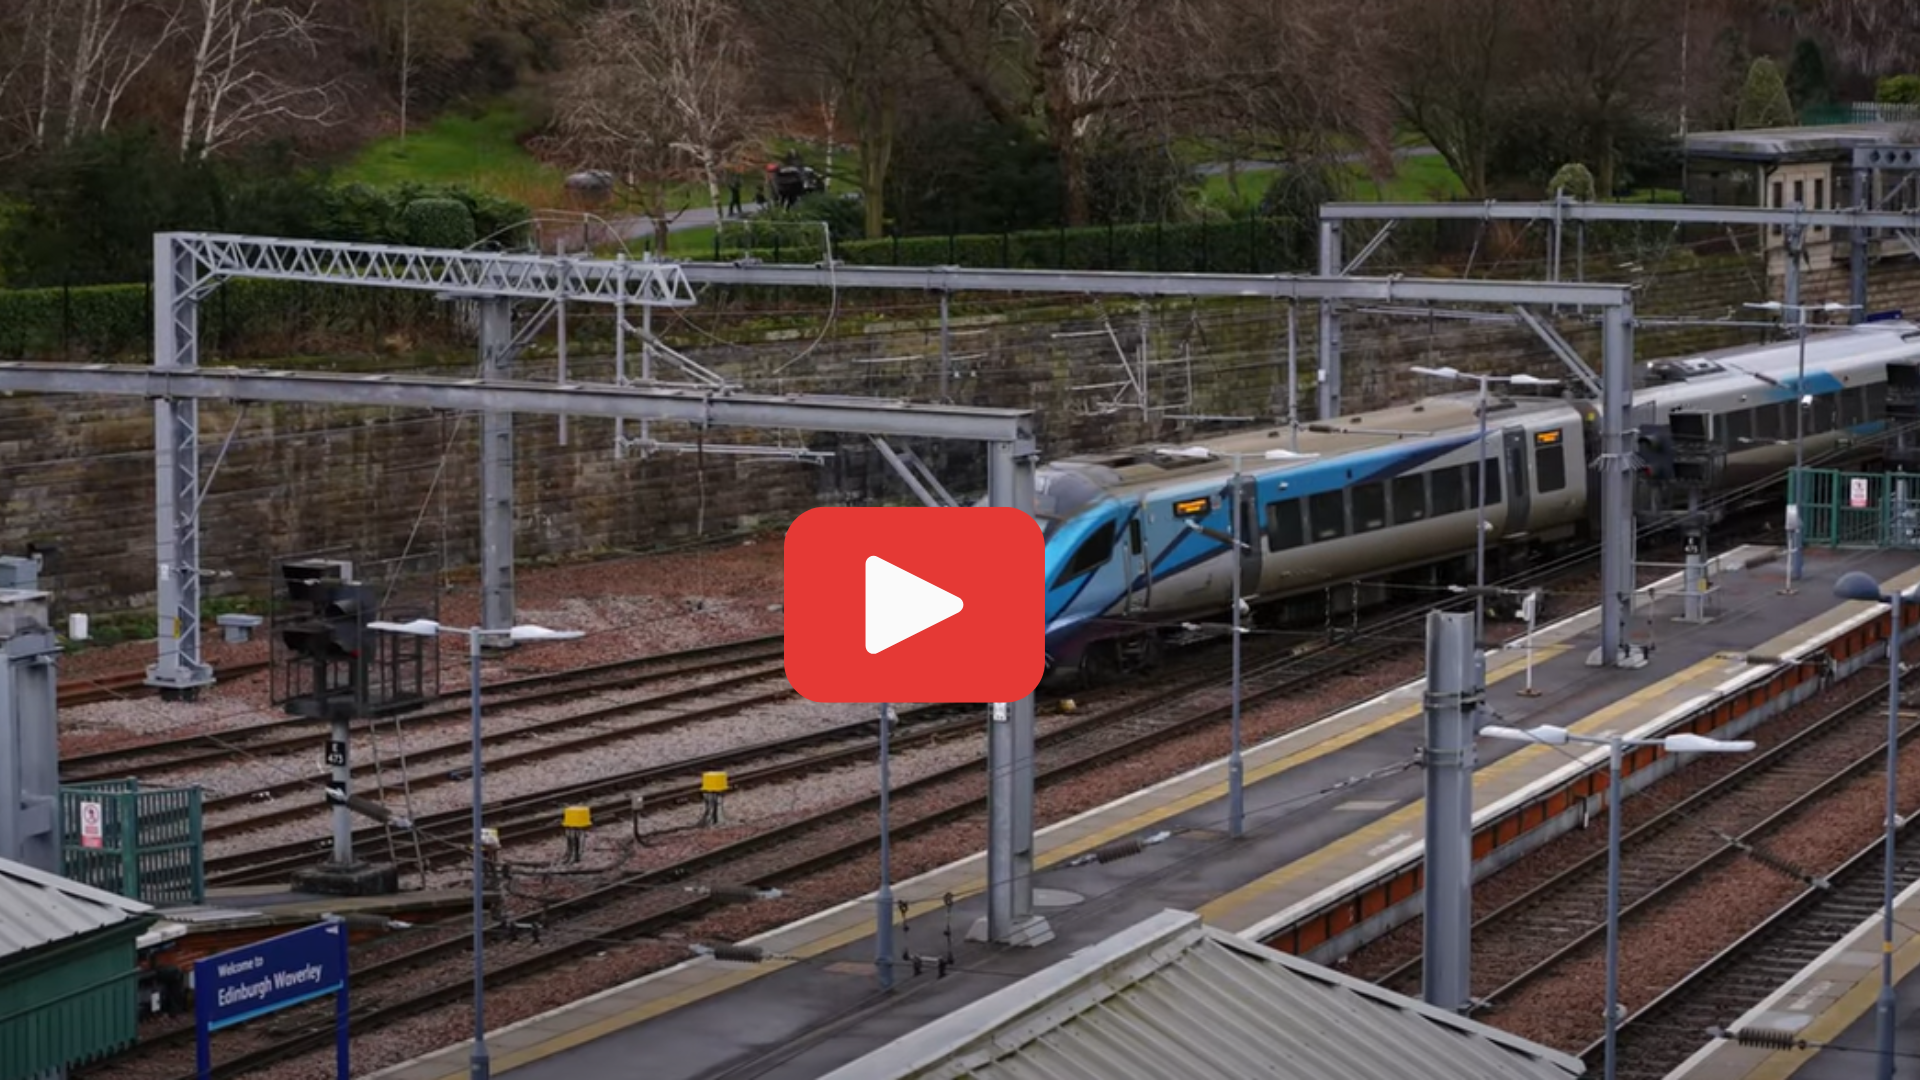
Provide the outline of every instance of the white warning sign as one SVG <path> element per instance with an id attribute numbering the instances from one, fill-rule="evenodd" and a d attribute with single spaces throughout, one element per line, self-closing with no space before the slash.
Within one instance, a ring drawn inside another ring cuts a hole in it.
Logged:
<path id="1" fill-rule="evenodd" d="M 100 802 L 80 802 L 80 830 L 82 846 L 86 848 L 103 848 L 103 808 Z"/>
<path id="2" fill-rule="evenodd" d="M 1859 509 L 1869 507 L 1869 478 L 1863 477 L 1850 478 L 1849 485 L 1849 504 L 1851 508 Z"/>

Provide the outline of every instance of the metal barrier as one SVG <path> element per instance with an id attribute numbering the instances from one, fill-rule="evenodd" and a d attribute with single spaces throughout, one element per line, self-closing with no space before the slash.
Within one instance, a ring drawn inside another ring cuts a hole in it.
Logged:
<path id="1" fill-rule="evenodd" d="M 1789 500 L 1797 493 L 1805 493 L 1799 502 L 1804 546 L 1896 548 L 1920 549 L 1920 474 L 1854 472 L 1826 469 L 1795 469 L 1789 471 Z"/>
<path id="2" fill-rule="evenodd" d="M 138 781 L 132 779 L 61 787 L 61 820 L 64 875 L 85 884 L 156 906 L 199 904 L 205 897 L 201 794 L 200 787 L 141 789 Z"/>

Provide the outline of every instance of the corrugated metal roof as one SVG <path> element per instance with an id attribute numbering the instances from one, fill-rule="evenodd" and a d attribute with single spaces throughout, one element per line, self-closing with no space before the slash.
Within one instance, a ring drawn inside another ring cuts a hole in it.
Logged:
<path id="1" fill-rule="evenodd" d="M 1224 1080 L 1263 1076 L 1303 1080 L 1567 1080 L 1585 1071 L 1580 1060 L 1213 928 L 1189 912 L 1167 911 L 923 1028 L 828 1075 L 823 1080 Z"/>
<path id="2" fill-rule="evenodd" d="M 9 860 L 0 859 L 0 959 L 108 927 L 154 910 L 150 906 Z"/>

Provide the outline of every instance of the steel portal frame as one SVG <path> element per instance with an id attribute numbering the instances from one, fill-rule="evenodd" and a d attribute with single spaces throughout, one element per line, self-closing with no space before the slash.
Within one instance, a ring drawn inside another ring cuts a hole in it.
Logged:
<path id="1" fill-rule="evenodd" d="M 213 673 L 200 657 L 199 507 L 205 492 L 198 465 L 198 401 L 204 398 L 480 411 L 490 417 L 483 469 L 493 500 L 483 504 L 510 557 L 511 413 L 521 412 L 859 433 L 977 440 L 989 448 L 989 502 L 1031 512 L 1037 451 L 1030 412 L 809 395 L 771 396 L 736 393 L 725 387 L 680 388 L 527 383 L 505 377 L 515 345 L 505 301 L 517 299 L 656 307 L 691 305 L 693 282 L 815 287 L 980 291 L 1057 292 L 1138 296 L 1231 296 L 1375 302 L 1585 305 L 1605 309 L 1623 331 L 1607 337 L 1609 350 L 1622 348 L 1631 322 L 1631 292 L 1620 285 L 1274 275 L 1164 274 L 663 263 L 448 251 L 226 235 L 168 233 L 155 236 L 155 352 L 150 371 L 104 365 L 0 364 L 0 387 L 15 391 L 133 395 L 155 401 L 158 562 L 162 635 L 149 682 L 178 692 L 209 684 Z M 198 303 L 220 283 L 238 277 L 419 290 L 480 300 L 484 379 L 199 368 Z M 1036 945 L 1052 935 L 1032 909 L 1033 697 L 995 709 L 989 736 L 990 810 L 988 938 Z M 510 602 L 510 583 L 494 581 L 494 606 Z M 482 539 L 490 559 L 503 549 Z"/>

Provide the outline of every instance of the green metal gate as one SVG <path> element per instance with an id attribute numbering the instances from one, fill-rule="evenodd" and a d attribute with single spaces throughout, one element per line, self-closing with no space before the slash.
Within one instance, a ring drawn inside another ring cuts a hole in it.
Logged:
<path id="1" fill-rule="evenodd" d="M 205 888 L 200 787 L 141 789 L 137 779 L 61 787 L 61 806 L 64 876 L 154 906 L 198 904 L 204 900 Z"/>
<path id="2" fill-rule="evenodd" d="M 1901 548 L 1920 548 L 1920 475 L 1853 472 L 1837 470 L 1806 469 L 1789 471 L 1789 501 L 1799 494 L 1803 543 L 1807 546 Z"/>

